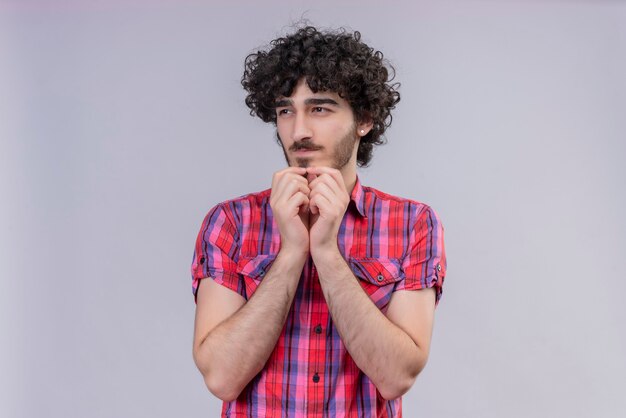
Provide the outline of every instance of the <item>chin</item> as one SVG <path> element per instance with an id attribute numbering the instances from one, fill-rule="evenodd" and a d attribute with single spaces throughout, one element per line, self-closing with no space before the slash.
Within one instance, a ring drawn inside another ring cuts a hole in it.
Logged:
<path id="1" fill-rule="evenodd" d="M 296 158 L 294 162 L 293 160 L 290 165 L 293 167 L 297 167 L 306 168 L 311 166 L 311 159 L 305 158 Z"/>

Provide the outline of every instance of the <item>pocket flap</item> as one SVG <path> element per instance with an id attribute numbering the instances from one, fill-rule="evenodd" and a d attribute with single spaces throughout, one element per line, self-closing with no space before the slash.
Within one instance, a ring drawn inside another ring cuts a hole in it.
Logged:
<path id="1" fill-rule="evenodd" d="M 398 259 L 385 258 L 350 258 L 350 267 L 356 276 L 361 279 L 378 286 L 382 286 L 396 282 L 402 279 L 402 274 L 400 262 Z"/>
<path id="2" fill-rule="evenodd" d="M 262 280 L 262 279 L 271 266 L 277 255 L 270 254 L 268 255 L 258 255 L 251 257 L 240 257 L 237 264 L 237 272 L 242 275 L 249 277 L 255 280 Z"/>

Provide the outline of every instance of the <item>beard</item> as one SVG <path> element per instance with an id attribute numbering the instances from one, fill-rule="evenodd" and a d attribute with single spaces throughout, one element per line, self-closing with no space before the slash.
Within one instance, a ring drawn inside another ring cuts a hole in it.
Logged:
<path id="1" fill-rule="evenodd" d="M 358 137 L 354 134 L 355 126 L 352 126 L 344 136 L 335 144 L 331 157 L 331 162 L 330 167 L 339 170 L 343 169 L 349 162 L 352 156 L 354 149 L 358 142 Z M 302 157 L 296 157 L 292 160 L 290 160 L 288 153 L 277 131 L 276 136 L 283 150 L 286 162 L 290 166 L 296 166 L 305 168 L 310 166 L 312 158 Z M 325 149 L 307 139 L 293 143 L 288 151 L 296 151 L 302 149 L 324 150 Z"/>

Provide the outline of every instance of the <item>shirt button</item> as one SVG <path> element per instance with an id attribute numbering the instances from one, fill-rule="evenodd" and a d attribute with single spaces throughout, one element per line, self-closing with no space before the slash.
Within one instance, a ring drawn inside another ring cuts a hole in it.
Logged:
<path id="1" fill-rule="evenodd" d="M 379 273 L 377 277 L 377 280 L 380 282 L 382 282 L 384 278 L 382 274 Z"/>
<path id="2" fill-rule="evenodd" d="M 203 257 L 200 258 L 200 262 L 202 265 L 205 261 L 205 258 Z"/>
<path id="3" fill-rule="evenodd" d="M 312 378 L 312 380 L 314 383 L 318 383 L 320 379 L 319 375 L 316 373 L 315 373 Z"/>
<path id="4" fill-rule="evenodd" d="M 315 333 L 320 334 L 322 333 L 322 329 L 321 325 L 318 324 L 315 328 L 315 330 L 314 328 Z"/>
<path id="5" fill-rule="evenodd" d="M 264 277 L 265 273 L 264 269 L 263 271 L 262 269 L 259 274 L 260 277 Z"/>
<path id="6" fill-rule="evenodd" d="M 437 264 L 437 271 L 441 271 L 441 265 L 439 264 Z"/>

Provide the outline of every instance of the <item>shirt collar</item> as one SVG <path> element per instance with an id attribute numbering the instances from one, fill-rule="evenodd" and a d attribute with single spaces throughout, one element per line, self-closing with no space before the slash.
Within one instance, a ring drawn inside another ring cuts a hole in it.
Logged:
<path id="1" fill-rule="evenodd" d="M 355 206 L 357 210 L 361 216 L 366 217 L 365 212 L 365 194 L 363 188 L 359 179 L 357 175 L 355 184 L 350 197 L 351 201 L 354 202 Z"/>

